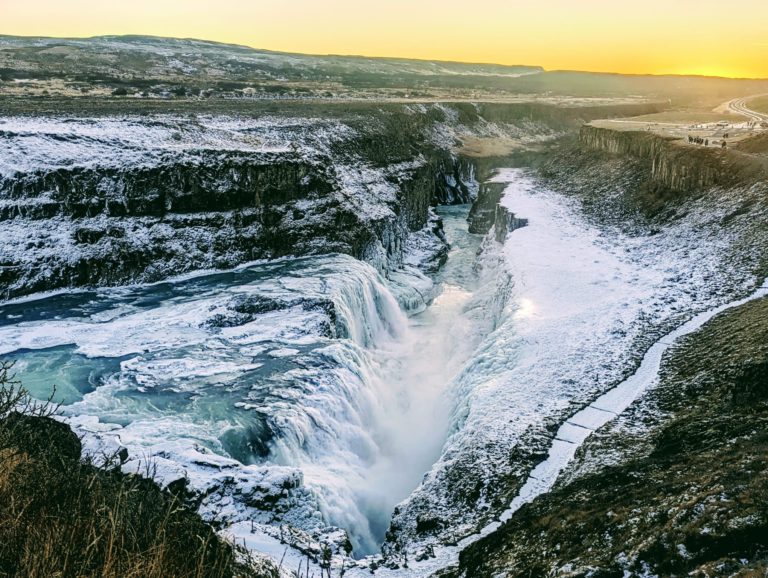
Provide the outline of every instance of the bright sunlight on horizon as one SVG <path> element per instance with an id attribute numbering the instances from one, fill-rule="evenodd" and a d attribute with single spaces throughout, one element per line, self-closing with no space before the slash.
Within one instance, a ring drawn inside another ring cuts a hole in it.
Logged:
<path id="1" fill-rule="evenodd" d="M 469 3 L 452 0 L 391 0 L 385 3 L 362 0 L 321 0 L 263 1 L 219 0 L 213 11 L 208 0 L 134 0 L 130 2 L 96 0 L 0 0 L 0 34 L 30 36 L 82 36 L 136 34 L 206 39 L 272 50 L 316 54 L 342 54 L 512 64 L 540 65 L 549 70 L 563 69 L 632 74 L 689 74 L 735 77 L 768 78 L 768 4 L 763 0 L 737 0 L 727 3 L 711 0 L 650 0 L 632 7 L 610 0 L 545 0 L 535 3 L 512 0 L 479 0 Z"/>

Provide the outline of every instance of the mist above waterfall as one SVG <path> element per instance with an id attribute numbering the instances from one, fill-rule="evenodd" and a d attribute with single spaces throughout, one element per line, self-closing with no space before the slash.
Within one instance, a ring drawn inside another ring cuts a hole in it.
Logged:
<path id="1" fill-rule="evenodd" d="M 416 270 L 403 270 L 392 286 L 369 265 L 343 255 L 292 259 L 154 285 L 47 297 L 30 309 L 27 303 L 3 306 L 9 322 L 0 328 L 1 353 L 15 360 L 36 395 L 47 398 L 52 382 L 65 384 L 59 395 L 66 414 L 97 416 L 100 432 L 120 428 L 118 438 L 134 457 L 165 456 L 188 470 L 210 453 L 233 458 L 248 467 L 295 469 L 302 477 L 275 482 L 274 499 L 281 499 L 280 484 L 295 485 L 300 478 L 307 493 L 299 492 L 288 515 L 293 523 L 310 530 L 328 524 L 347 529 L 357 554 L 373 553 L 382 541 L 395 505 L 408 496 L 440 453 L 445 438 L 452 401 L 444 393 L 479 339 L 477 319 L 464 313 L 473 291 L 473 265 L 479 238 L 466 233 L 466 208 L 445 209 L 446 230 L 453 247 L 448 263 L 433 283 L 434 302 L 409 318 L 404 309 L 432 283 Z M 57 310 L 67 313 L 49 318 L 24 318 L 24 310 Z M 167 476 L 179 470 L 169 462 Z"/>

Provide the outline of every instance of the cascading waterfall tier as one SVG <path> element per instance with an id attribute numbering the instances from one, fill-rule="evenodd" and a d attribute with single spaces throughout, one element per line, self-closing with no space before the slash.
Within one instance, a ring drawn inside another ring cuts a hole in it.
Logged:
<path id="1" fill-rule="evenodd" d="M 234 492 L 266 513 L 256 520 L 275 516 L 267 507 L 283 501 L 279 509 L 300 506 L 286 517 L 305 528 L 318 528 L 328 523 L 348 529 L 359 548 L 373 548 L 366 517 L 355 505 L 356 496 L 349 487 L 376 458 L 382 442 L 376 429 L 383 396 L 375 387 L 385 385 L 374 377 L 370 351 L 401 338 L 408 325 L 407 317 L 379 274 L 370 265 L 342 255 L 287 260 L 154 285 L 90 292 L 68 293 L 0 306 L 0 354 L 17 362 L 16 369 L 35 395 L 44 398 L 56 382 L 64 413 L 92 433 L 91 446 L 126 446 L 133 461 L 161 457 L 159 474 L 166 483 L 183 474 L 210 490 L 202 464 L 223 463 L 235 472 L 245 467 L 257 468 L 266 486 L 250 492 L 241 487 Z M 266 476 L 272 464 L 282 475 Z M 85 422 L 82 415 L 99 419 Z"/>
<path id="2" fill-rule="evenodd" d="M 17 362 L 17 370 L 36 396 L 46 397 L 55 381 L 65 415 L 95 453 L 127 448 L 130 457 L 125 469 L 141 470 L 152 459 L 160 481 L 166 484 L 185 479 L 189 490 L 203 497 L 201 511 L 230 521 L 249 520 L 273 533 L 283 525 L 325 534 L 325 540 L 344 550 L 346 539 L 330 527 L 346 529 L 357 554 L 375 553 L 384 538 L 394 506 L 408 495 L 438 456 L 446 434 L 450 408 L 442 393 L 471 351 L 473 324 L 456 325 L 471 292 L 472 266 L 480 237 L 466 236 L 466 207 L 446 209 L 447 227 L 455 243 L 449 265 L 436 277 L 440 290 L 413 265 L 406 264 L 385 280 L 372 266 L 342 254 L 253 264 L 230 272 L 200 275 L 152 285 L 58 294 L 39 299 L 11 302 L 0 307 L 0 354 Z M 426 303 L 437 295 L 433 308 Z"/>

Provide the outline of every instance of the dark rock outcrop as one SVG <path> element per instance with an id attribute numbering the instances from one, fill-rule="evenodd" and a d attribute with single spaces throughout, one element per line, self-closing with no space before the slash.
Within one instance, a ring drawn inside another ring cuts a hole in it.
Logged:
<path id="1" fill-rule="evenodd" d="M 479 186 L 476 176 L 476 166 L 472 160 L 462 157 L 451 157 L 441 161 L 436 172 L 435 192 L 432 201 L 434 205 L 447 205 L 468 204 L 476 199 Z"/>
<path id="2" fill-rule="evenodd" d="M 485 234 L 493 227 L 496 217 L 496 210 L 506 185 L 502 183 L 484 183 L 480 185 L 478 196 L 472 206 L 468 217 L 469 225 L 469 232 L 477 234 Z"/>
<path id="3" fill-rule="evenodd" d="M 62 216 L 73 218 L 90 218 L 100 215 L 115 217 L 163 217 L 169 214 L 230 211 L 278 205 L 314 194 L 328 194 L 332 187 L 322 167 L 286 155 L 201 152 L 196 159 L 178 161 L 173 158 L 158 158 L 156 166 L 96 167 L 59 168 L 51 171 L 39 170 L 0 179 L 0 198 L 16 202 L 4 204 L 0 213 L 0 221 L 16 217 L 40 219 Z"/>
<path id="4" fill-rule="evenodd" d="M 579 142 L 583 147 L 616 155 L 635 157 L 649 162 L 649 176 L 650 180 L 673 191 L 682 192 L 689 192 L 717 185 L 730 185 L 747 179 L 757 169 L 749 159 L 727 149 L 685 146 L 677 139 L 660 136 L 649 132 L 612 130 L 588 125 L 581 127 Z"/>
<path id="5" fill-rule="evenodd" d="M 524 218 L 519 218 L 505 207 L 497 205 L 495 213 L 494 226 L 493 224 L 494 236 L 497 242 L 502 243 L 506 240 L 508 233 L 525 226 L 528 224 L 528 220 Z"/>

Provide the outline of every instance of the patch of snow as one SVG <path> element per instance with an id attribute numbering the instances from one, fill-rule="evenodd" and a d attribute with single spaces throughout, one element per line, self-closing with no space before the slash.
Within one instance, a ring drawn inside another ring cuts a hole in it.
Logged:
<path id="1" fill-rule="evenodd" d="M 728 270 L 726 249 L 731 241 L 725 234 L 702 241 L 706 230 L 697 219 L 717 220 L 717 216 L 696 214 L 657 235 L 631 238 L 611 230 L 601 230 L 587 223 L 575 201 L 539 187 L 522 170 L 502 170 L 494 180 L 508 184 L 501 204 L 518 217 L 528 219 L 528 225 L 510 232 L 502 249 L 489 238 L 484 248 L 489 257 L 498 252 L 512 281 L 509 298 L 494 332 L 482 343 L 454 385 L 454 428 L 441 457 L 412 496 L 401 506 L 400 525 L 407 527 L 419 512 L 430 512 L 451 521 L 451 529 L 468 534 L 462 546 L 499 528 L 498 513 L 479 526 L 474 526 L 488 514 L 477 508 L 460 512 L 445 496 L 452 472 L 462 455 L 472 455 L 472 469 L 461 472 L 483 486 L 479 500 L 487 500 L 501 480 L 518 474 L 525 482 L 511 509 L 500 516 L 506 521 L 520 505 L 549 489 L 587 436 L 623 411 L 645 389 L 653 384 L 661 353 L 679 336 L 693 330 L 727 306 L 745 302 L 733 298 L 755 289 L 755 279 L 735 277 L 724 286 L 722 272 Z M 549 458 L 539 464 L 524 455 L 532 441 L 549 447 Z M 508 456 L 514 452 L 524 454 L 519 464 L 510 464 Z M 423 539 L 410 537 L 412 550 L 419 549 Z M 751 297 L 766 294 L 764 289 Z"/>

